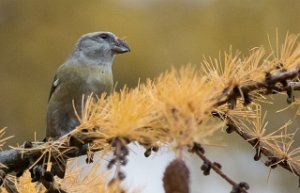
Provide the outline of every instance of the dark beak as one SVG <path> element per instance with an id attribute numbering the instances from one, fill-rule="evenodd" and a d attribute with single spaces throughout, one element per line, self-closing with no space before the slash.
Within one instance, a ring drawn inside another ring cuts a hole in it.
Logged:
<path id="1" fill-rule="evenodd" d="M 114 47 L 112 48 L 112 52 L 113 51 L 118 54 L 129 52 L 131 51 L 128 45 L 125 41 L 118 38 L 116 38 Z"/>

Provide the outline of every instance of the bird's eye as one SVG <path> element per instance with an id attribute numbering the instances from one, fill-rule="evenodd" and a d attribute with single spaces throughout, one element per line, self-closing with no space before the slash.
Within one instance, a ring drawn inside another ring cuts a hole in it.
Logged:
<path id="1" fill-rule="evenodd" d="M 101 33 L 100 38 L 105 39 L 109 38 L 108 37 L 108 35 L 106 34 L 102 34 Z"/>

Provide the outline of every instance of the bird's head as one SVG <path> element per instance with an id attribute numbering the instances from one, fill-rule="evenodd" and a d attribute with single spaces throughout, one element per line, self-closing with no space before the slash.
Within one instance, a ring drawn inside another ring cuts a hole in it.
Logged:
<path id="1" fill-rule="evenodd" d="M 82 36 L 81 37 L 77 43 L 76 46 L 74 53 L 73 52 L 72 57 L 76 57 L 77 59 L 84 60 L 88 60 L 89 62 L 96 63 L 111 63 L 113 60 L 115 55 L 125 53 L 130 51 L 130 49 L 127 43 L 123 40 L 117 37 L 117 36 L 110 32 L 92 32 L 94 33 L 89 33 Z"/>

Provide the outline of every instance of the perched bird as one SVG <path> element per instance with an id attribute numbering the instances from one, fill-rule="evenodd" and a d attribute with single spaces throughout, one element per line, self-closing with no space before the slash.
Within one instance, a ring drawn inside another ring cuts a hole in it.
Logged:
<path id="1" fill-rule="evenodd" d="M 125 53 L 131 51 L 127 43 L 117 37 L 117 36 L 110 32 L 95 32 L 83 35 L 77 43 L 75 49 L 67 60 L 58 69 L 54 78 L 51 89 L 49 98 L 47 116 L 47 120 L 46 139 L 56 139 L 66 134 L 75 128 L 80 123 L 75 115 L 74 106 L 79 115 L 81 111 L 82 99 L 83 95 L 87 96 L 91 94 L 99 95 L 104 92 L 110 93 L 113 88 L 113 83 L 112 64 L 116 54 Z"/>

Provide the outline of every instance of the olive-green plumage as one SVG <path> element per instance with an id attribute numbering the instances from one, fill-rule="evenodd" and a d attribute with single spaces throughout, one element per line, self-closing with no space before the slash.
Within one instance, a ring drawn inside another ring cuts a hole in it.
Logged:
<path id="1" fill-rule="evenodd" d="M 66 134 L 75 128 L 79 123 L 79 122 L 75 114 L 74 107 L 80 116 L 81 111 L 83 94 L 86 97 L 92 93 L 96 96 L 98 96 L 104 92 L 109 93 L 113 90 L 113 86 L 112 63 L 116 54 L 123 53 L 130 51 L 128 45 L 113 34 L 109 32 L 93 32 L 95 33 L 84 34 L 79 40 L 74 51 L 64 64 L 59 67 L 53 81 L 52 87 L 50 92 L 47 116 L 47 123 L 46 138 L 56 139 Z"/>

